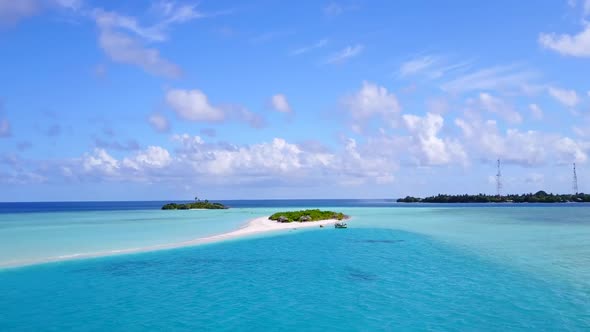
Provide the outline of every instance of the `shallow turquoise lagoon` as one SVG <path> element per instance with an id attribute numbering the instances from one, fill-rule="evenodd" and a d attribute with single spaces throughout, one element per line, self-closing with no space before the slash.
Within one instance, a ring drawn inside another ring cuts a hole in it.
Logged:
<path id="1" fill-rule="evenodd" d="M 321 229 L 299 230 L 194 247 L 11 268 L 0 271 L 0 330 L 16 331 L 109 330 L 251 330 L 323 330 L 363 331 L 384 330 L 472 330 L 503 331 L 507 330 L 586 331 L 590 328 L 590 210 L 582 206 L 523 207 L 502 207 L 336 208 L 354 216 L 347 230 Z M 181 231 L 171 231 L 158 220 L 142 224 L 146 229 L 136 234 L 136 245 L 152 244 L 226 231 L 255 216 L 269 214 L 273 209 L 250 208 L 213 212 L 206 221 L 185 216 L 171 215 L 170 228 L 180 227 Z M 92 212 L 101 232 L 136 232 L 129 217 L 120 225 L 112 218 L 110 223 L 103 222 Z M 83 245 L 103 249 L 110 238 L 103 234 L 86 235 L 83 221 L 78 220 L 76 235 L 86 236 Z M 6 223 L 0 229 L 3 251 L 10 247 L 4 240 L 15 241 L 4 237 L 17 221 Z M 163 215 L 155 211 L 126 211 L 141 218 L 159 218 Z M 41 222 L 28 221 L 35 224 L 23 227 L 39 228 Z M 142 237 L 153 232 L 161 236 Z M 26 235 L 13 229 L 10 234 Z M 110 247 L 125 246 L 122 241 Z M 35 237 L 44 238 L 40 229 Z"/>

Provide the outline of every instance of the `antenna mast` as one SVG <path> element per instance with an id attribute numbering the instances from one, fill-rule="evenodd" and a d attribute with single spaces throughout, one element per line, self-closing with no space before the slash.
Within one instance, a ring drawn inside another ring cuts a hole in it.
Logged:
<path id="1" fill-rule="evenodd" d="M 573 190 L 574 194 L 578 195 L 578 185 L 576 169 L 576 165 L 577 164 L 573 163 Z"/>
<path id="2" fill-rule="evenodd" d="M 497 169 L 496 180 L 496 184 L 497 196 L 500 197 L 501 197 L 502 184 L 501 179 L 501 166 L 500 159 L 498 159 L 497 162 Z"/>

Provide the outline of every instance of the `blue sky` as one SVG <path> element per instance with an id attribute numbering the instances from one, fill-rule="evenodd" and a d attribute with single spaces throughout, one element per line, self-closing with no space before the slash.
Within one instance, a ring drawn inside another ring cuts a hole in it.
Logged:
<path id="1" fill-rule="evenodd" d="M 440 193 L 494 193 L 495 162 L 502 159 L 504 192 L 550 191 L 564 193 L 572 191 L 571 165 L 577 162 L 580 191 L 590 187 L 588 164 L 590 139 L 590 0 L 451 2 L 413 1 L 241 1 L 180 1 L 0 0 L 0 201 L 75 200 L 189 199 L 197 195 L 214 199 L 281 198 L 387 198 Z"/>

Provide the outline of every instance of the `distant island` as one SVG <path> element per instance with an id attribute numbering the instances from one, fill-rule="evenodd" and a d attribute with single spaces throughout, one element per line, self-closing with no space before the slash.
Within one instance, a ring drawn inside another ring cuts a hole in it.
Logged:
<path id="1" fill-rule="evenodd" d="M 307 210 L 293 211 L 279 212 L 274 214 L 269 217 L 269 219 L 283 223 L 298 222 L 309 222 L 325 220 L 333 219 L 337 220 L 341 220 L 348 219 L 348 216 L 340 212 L 326 211 L 322 211 L 318 209 L 309 209 Z"/>
<path id="2" fill-rule="evenodd" d="M 539 192 L 517 195 L 488 195 L 484 194 L 470 195 L 466 194 L 462 195 L 452 195 L 438 194 L 440 195 L 422 198 L 407 196 L 408 197 L 398 199 L 397 202 L 404 203 L 556 203 L 579 202 L 590 202 L 590 194 L 579 193 L 577 194 L 557 194 L 547 193 L 544 191 L 537 191 Z"/>
<path id="3" fill-rule="evenodd" d="M 185 203 L 169 203 L 164 205 L 161 209 L 164 210 L 180 210 L 201 209 L 228 209 L 228 207 L 220 203 L 210 202 L 207 200 L 202 201 L 195 197 L 195 202 Z"/>

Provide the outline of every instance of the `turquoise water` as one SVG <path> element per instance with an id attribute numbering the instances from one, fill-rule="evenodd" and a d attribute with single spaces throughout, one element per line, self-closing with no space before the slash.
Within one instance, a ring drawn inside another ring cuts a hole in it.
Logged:
<path id="1" fill-rule="evenodd" d="M 353 216 L 348 230 L 320 229 L 301 230 L 186 248 L 28 266 L 0 271 L 0 330 L 16 331 L 107 330 L 125 331 L 144 330 L 348 330 L 352 331 L 387 330 L 472 330 L 503 331 L 507 330 L 586 331 L 590 328 L 590 209 L 571 206 L 547 207 L 518 207 L 405 208 L 345 207 L 339 209 Z M 73 232 L 59 235 L 62 241 L 72 234 L 86 238 L 75 245 L 62 247 L 61 251 L 125 246 L 125 241 L 107 244 L 111 237 L 101 233 L 136 233 L 135 245 L 154 244 L 226 231 L 255 216 L 269 214 L 270 208 L 245 208 L 212 212 L 208 217 L 195 211 L 190 215 L 164 215 L 157 211 L 109 211 L 105 222 L 96 211 L 76 212 L 76 216 L 89 212 L 93 226 L 88 226 L 79 218 Z M 28 232 L 14 230 L 17 216 L 11 213 L 12 227 L 0 219 L 0 236 L 3 253 Z M 45 217 L 54 220 L 46 212 L 20 216 L 30 222 L 36 238 L 43 238 L 43 228 L 30 218 Z M 136 227 L 132 221 L 134 213 L 140 221 L 143 217 L 156 219 Z M 54 239 L 42 245 L 48 249 L 60 241 Z M 45 224 L 50 235 L 54 233 L 53 221 Z M 127 216 L 120 225 L 114 215 Z"/>

